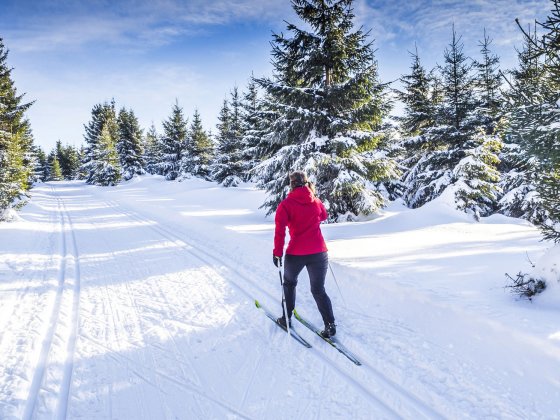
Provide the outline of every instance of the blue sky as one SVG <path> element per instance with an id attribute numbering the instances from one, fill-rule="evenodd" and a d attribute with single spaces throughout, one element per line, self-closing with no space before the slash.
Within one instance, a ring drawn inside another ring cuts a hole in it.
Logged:
<path id="1" fill-rule="evenodd" d="M 26 100 L 37 100 L 28 113 L 37 144 L 49 151 L 59 139 L 65 144 L 81 145 L 83 138 L 83 126 L 89 119 L 93 105 L 115 98 L 118 107 L 132 108 L 145 129 L 153 122 L 161 133 L 161 122 L 168 117 L 176 99 L 189 117 L 197 107 L 207 129 L 215 130 L 216 118 L 223 100 L 233 87 L 245 88 L 251 73 L 260 76 L 271 74 L 270 55 L 271 33 L 285 30 L 285 20 L 299 24 L 287 0 L 0 0 L 0 36 L 10 51 L 9 64 L 14 67 L 13 76 L 19 92 L 26 92 Z M 478 43 L 485 27 L 493 42 L 494 51 L 501 57 L 503 69 L 515 66 L 515 47 L 521 44 L 520 32 L 513 21 L 516 17 L 526 24 L 545 18 L 552 4 L 551 0 L 355 0 L 356 24 L 371 30 L 382 81 L 392 81 L 408 71 L 410 64 L 409 52 L 417 45 L 422 62 L 429 68 L 442 61 L 443 51 L 449 42 L 452 23 L 463 38 L 466 54 L 478 58 Z"/>

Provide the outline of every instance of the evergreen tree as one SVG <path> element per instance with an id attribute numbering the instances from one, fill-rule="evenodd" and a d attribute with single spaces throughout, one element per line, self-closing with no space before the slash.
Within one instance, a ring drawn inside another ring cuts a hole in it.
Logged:
<path id="1" fill-rule="evenodd" d="M 70 145 L 63 146 L 59 139 L 56 144 L 55 149 L 53 152 L 57 160 L 61 170 L 62 178 L 60 179 L 64 179 L 71 180 L 77 178 L 80 164 L 80 158 L 79 153 L 77 149 Z M 52 166 L 52 157 L 50 160 Z"/>
<path id="2" fill-rule="evenodd" d="M 52 159 L 50 173 L 50 178 L 49 180 L 55 181 L 59 181 L 63 179 L 63 175 L 59 161 L 56 155 L 57 154 L 54 154 Z"/>
<path id="3" fill-rule="evenodd" d="M 130 180 L 134 175 L 141 175 L 145 173 L 143 157 L 142 140 L 142 132 L 137 118 L 132 110 L 128 111 L 122 107 L 118 117 L 119 139 L 117 145 L 117 151 L 119 155 L 121 168 L 123 172 L 123 180 Z"/>
<path id="4" fill-rule="evenodd" d="M 226 187 L 237 186 L 241 183 L 244 177 L 245 162 L 243 160 L 243 145 L 242 108 L 240 96 L 236 86 L 230 94 L 231 102 L 225 100 L 219 116 L 217 145 L 216 156 L 211 168 L 211 178 Z"/>
<path id="5" fill-rule="evenodd" d="M 116 143 L 113 132 L 111 134 L 110 122 L 103 126 L 98 138 L 95 144 L 94 157 L 92 161 L 91 182 L 92 184 L 104 186 L 114 186 L 121 180 L 121 169 L 119 161 L 119 156 L 116 147 Z"/>
<path id="6" fill-rule="evenodd" d="M 482 121 L 477 113 L 476 80 L 472 73 L 473 65 L 463 51 L 463 44 L 453 28 L 451 43 L 444 53 L 444 66 L 440 68 L 442 100 L 437 109 L 435 125 L 424 132 L 422 142 L 428 145 L 427 151 L 410 170 L 407 176 L 407 189 L 404 199 L 413 207 L 417 207 L 439 196 L 447 189 L 459 209 L 472 214 L 476 218 L 493 213 L 497 199 L 499 174 L 496 168 L 499 161 L 497 156 L 501 143 L 495 135 L 486 136 L 487 121 Z"/>
<path id="7" fill-rule="evenodd" d="M 182 168 L 181 172 L 196 175 L 194 176 L 205 178 L 209 176 L 209 168 L 213 155 L 213 144 L 209 136 L 203 128 L 201 118 L 198 110 L 195 110 L 192 122 L 189 128 L 188 135 L 190 147 L 188 149 L 188 155 L 183 157 Z"/>
<path id="8" fill-rule="evenodd" d="M 262 103 L 259 97 L 259 89 L 255 80 L 252 76 L 245 92 L 241 103 L 242 111 L 242 129 L 243 137 L 241 141 L 242 147 L 241 156 L 243 163 L 243 180 L 248 181 L 256 179 L 257 175 L 253 170 L 261 161 L 259 146 L 262 138 L 262 131 L 265 126 L 266 113 L 263 108 Z"/>
<path id="9" fill-rule="evenodd" d="M 79 175 L 79 169 L 81 160 L 79 151 L 74 147 L 68 144 L 64 149 L 64 153 L 66 166 L 62 170 L 63 176 L 67 179 L 71 180 L 73 179 L 77 179 Z"/>
<path id="10" fill-rule="evenodd" d="M 309 30 L 302 29 L 293 24 L 288 24 L 287 29 L 292 37 L 286 37 L 282 34 L 274 34 L 272 55 L 275 77 L 258 79 L 257 83 L 265 92 L 264 105 L 272 119 L 263 138 L 264 154 L 271 156 L 258 166 L 258 171 L 263 174 L 259 182 L 268 191 L 268 198 L 263 205 L 271 214 L 288 192 L 287 173 L 296 169 L 306 171 L 317 186 L 317 193 L 329 210 L 330 220 L 352 219 L 361 214 L 370 214 L 385 204 L 385 200 L 378 188 L 377 182 L 397 177 L 395 162 L 379 147 L 385 134 L 381 130 L 383 118 L 388 114 L 390 107 L 385 86 L 379 83 L 377 67 L 372 46 L 367 40 L 368 34 L 359 29 L 354 31 L 352 0 L 292 0 L 292 6 L 299 18 L 308 26 Z"/>
<path id="11" fill-rule="evenodd" d="M 501 80 L 499 72 L 499 57 L 491 52 L 490 48 L 492 41 L 484 29 L 483 40 L 479 42 L 482 59 L 474 63 L 478 74 L 475 83 L 478 93 L 478 102 L 477 106 L 478 118 L 478 124 L 485 124 L 485 133 L 490 134 L 495 133 L 500 118 L 503 112 L 502 106 L 503 100 L 500 90 L 501 84 Z"/>
<path id="12" fill-rule="evenodd" d="M 536 191 L 538 174 L 541 170 L 540 162 L 536 157 L 529 154 L 524 146 L 525 114 L 526 104 L 531 102 L 533 98 L 541 97 L 542 80 L 544 73 L 541 61 L 535 53 L 534 47 L 537 39 L 536 29 L 531 35 L 532 40 L 525 39 L 522 49 L 518 51 L 518 67 L 508 73 L 511 77 L 510 88 L 505 95 L 506 118 L 507 124 L 505 131 L 503 151 L 500 156 L 501 161 L 500 168 L 502 175 L 500 185 L 502 192 L 498 205 L 498 211 L 508 216 L 526 219 L 534 223 L 541 223 L 547 218 L 541 198 Z"/>
<path id="13" fill-rule="evenodd" d="M 47 156 L 40 146 L 34 146 L 33 150 L 36 157 L 36 164 L 34 170 L 35 179 L 39 181 L 47 181 L 49 178 L 50 170 Z"/>
<path id="14" fill-rule="evenodd" d="M 407 185 L 411 184 L 410 180 L 414 175 L 413 170 L 420 159 L 435 148 L 431 141 L 431 137 L 426 135 L 428 129 L 433 128 L 436 122 L 437 108 L 440 100 L 438 94 L 433 92 L 438 88 L 436 79 L 432 74 L 427 72 L 421 64 L 417 49 L 412 55 L 411 74 L 403 75 L 400 79 L 403 87 L 401 91 L 396 91 L 397 96 L 404 105 L 403 115 L 395 118 L 399 123 L 402 138 L 401 145 L 403 155 L 400 160 L 403 172 L 402 182 L 403 198 L 410 205 L 414 205 L 411 189 L 407 189 Z"/>
<path id="15" fill-rule="evenodd" d="M 410 74 L 402 76 L 400 80 L 403 86 L 403 91 L 396 91 L 397 96 L 404 105 L 404 116 L 396 118 L 400 123 L 400 128 L 404 136 L 409 137 L 414 137 L 423 133 L 426 128 L 433 127 L 435 123 L 435 105 L 432 95 L 431 77 L 421 64 L 417 49 L 412 55 L 412 62 Z"/>
<path id="16" fill-rule="evenodd" d="M 99 175 L 94 172 L 103 167 L 103 162 L 96 162 L 97 155 L 99 157 L 97 143 L 101 137 L 101 133 L 104 127 L 111 138 L 109 143 L 116 144 L 119 138 L 119 130 L 115 108 L 114 100 L 109 103 L 98 104 L 93 107 L 92 112 L 92 118 L 88 124 L 84 126 L 85 130 L 84 141 L 85 139 L 85 152 L 82 161 L 82 165 L 81 172 L 85 173 L 86 182 L 91 183 L 98 184 Z"/>
<path id="17" fill-rule="evenodd" d="M 144 138 L 144 157 L 143 157 L 146 167 L 147 172 L 153 175 L 155 174 L 160 175 L 162 174 L 161 166 L 162 160 L 162 146 L 160 137 L 158 134 L 154 124 L 152 123 L 146 134 Z"/>
<path id="18" fill-rule="evenodd" d="M 164 132 L 162 138 L 161 148 L 162 154 L 162 160 L 159 166 L 162 174 L 169 180 L 174 180 L 179 176 L 181 161 L 186 152 L 187 148 L 188 122 L 184 119 L 183 110 L 176 101 L 173 107 L 169 119 L 163 122 L 163 126 Z"/>
<path id="19" fill-rule="evenodd" d="M 33 140 L 29 123 L 24 115 L 33 102 L 23 103 L 24 94 L 19 95 L 11 77 L 12 70 L 7 63 L 8 51 L 5 47 L 2 38 L 0 38 L 0 221 L 6 217 L 7 210 L 11 208 L 18 208 L 23 205 L 27 190 L 32 186 L 34 163 L 31 156 Z"/>
<path id="20" fill-rule="evenodd" d="M 545 239 L 560 242 L 560 47 L 560 0 L 552 0 L 553 7 L 550 14 L 544 23 L 538 24 L 544 31 L 542 38 L 535 41 L 530 34 L 525 33 L 526 40 L 534 45 L 534 58 L 542 58 L 542 75 L 539 82 L 539 89 L 536 93 L 524 92 L 523 101 L 521 105 L 517 107 L 515 115 L 521 147 L 539 162 L 539 168 L 536 188 L 548 217 L 540 225 Z"/>

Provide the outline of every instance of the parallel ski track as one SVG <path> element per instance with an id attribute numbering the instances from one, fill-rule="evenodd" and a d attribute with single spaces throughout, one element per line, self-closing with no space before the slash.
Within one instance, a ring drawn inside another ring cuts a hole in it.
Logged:
<path id="1" fill-rule="evenodd" d="M 22 419 L 27 420 L 32 418 L 38 405 L 40 392 L 45 380 L 45 374 L 48 367 L 48 362 L 53 346 L 53 340 L 60 320 L 63 297 L 65 289 L 70 289 L 72 293 L 72 302 L 70 318 L 70 335 L 66 339 L 65 359 L 56 406 L 55 419 L 62 419 L 66 418 L 73 366 L 73 360 L 77 335 L 80 292 L 80 280 L 79 257 L 78 249 L 71 219 L 62 200 L 58 195 L 55 188 L 51 186 L 52 194 L 56 198 L 61 242 L 61 259 L 59 268 L 58 281 L 54 302 L 49 320 L 48 328 L 44 336 L 39 355 L 31 383 L 23 414 Z M 67 280 L 68 261 L 72 257 L 74 264 L 74 281 L 71 289 Z"/>
<path id="2" fill-rule="evenodd" d="M 378 403 L 380 407 L 391 417 L 421 418 L 446 418 L 430 407 L 420 399 L 386 376 L 368 362 L 368 357 L 363 354 L 355 353 L 362 361 L 362 366 L 349 365 L 343 368 L 325 356 L 324 352 L 318 350 L 316 346 L 308 351 L 319 358 L 356 389 L 368 398 Z M 237 277 L 250 283 L 254 291 L 248 290 L 246 286 L 241 286 L 233 277 L 228 280 L 241 292 L 253 301 L 257 290 L 262 294 L 266 295 L 272 300 L 277 299 L 249 277 L 241 273 L 236 269 L 233 261 L 227 261 L 223 258 L 219 258 L 215 254 L 184 238 L 188 234 L 183 227 L 177 224 L 167 224 L 163 226 L 151 218 L 112 200 L 104 200 L 110 205 L 125 215 L 140 222 L 146 223 L 146 226 L 156 231 L 165 238 L 206 264 L 213 266 L 217 263 L 226 267 Z M 370 379 L 375 381 L 364 383 L 356 378 L 358 373 L 363 370 L 368 371 Z M 408 409 L 403 406 L 403 401 Z M 349 363 L 346 359 L 344 363 Z"/>
<path id="3" fill-rule="evenodd" d="M 132 374 L 157 391 L 162 409 L 168 410 L 163 398 L 165 391 L 162 382 L 168 383 L 192 393 L 198 409 L 197 417 L 202 417 L 206 413 L 200 401 L 205 400 L 214 404 L 241 419 L 249 419 L 252 418 L 221 399 L 216 398 L 201 391 L 202 379 L 195 365 L 190 359 L 183 357 L 172 332 L 163 324 L 159 326 L 166 331 L 172 345 L 171 351 L 156 344 L 144 342 L 139 343 L 127 340 L 126 343 L 146 352 L 147 364 L 134 358 L 114 351 L 108 346 L 82 332 L 80 336 L 95 345 L 103 349 L 107 356 L 120 365 L 125 367 Z M 141 321 L 143 317 L 142 311 L 136 294 L 129 285 L 125 284 L 126 293 L 123 295 L 123 299 L 127 299 L 136 316 L 137 321 Z M 154 349 L 158 351 L 158 356 L 163 356 L 177 364 L 179 375 L 170 375 L 158 367 L 153 353 Z M 168 304 L 167 297 L 157 282 L 150 295 L 161 297 Z M 132 256 L 124 256 L 127 260 L 127 267 L 136 273 L 137 269 Z M 132 217 L 129 213 L 122 211 L 122 207 L 115 203 L 104 201 L 113 208 L 118 207 L 118 212 L 127 217 Z M 115 320 L 114 309 L 111 308 L 114 329 L 118 327 Z M 168 314 L 167 319 L 173 318 Z M 184 368 L 189 370 L 188 375 Z M 162 306 L 168 308 L 169 304 Z M 170 412 L 166 416 L 172 416 Z M 161 235 L 160 231 L 155 232 Z"/>

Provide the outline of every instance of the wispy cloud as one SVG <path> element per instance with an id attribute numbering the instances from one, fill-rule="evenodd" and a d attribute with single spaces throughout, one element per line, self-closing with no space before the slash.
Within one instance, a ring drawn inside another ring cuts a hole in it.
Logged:
<path id="1" fill-rule="evenodd" d="M 143 48 L 164 45 L 182 37 L 196 35 L 207 30 L 209 26 L 217 26 L 235 23 L 268 22 L 290 13 L 289 2 L 274 0 L 192 0 L 188 1 L 174 0 L 122 0 L 111 3 L 83 1 L 46 1 L 43 7 L 26 9 L 26 13 L 16 19 L 7 14 L 0 19 L 3 29 L 3 35 L 12 38 L 11 47 L 24 51 L 50 51 L 62 48 L 75 48 L 97 42 L 104 43 L 108 45 Z M 21 2 L 18 7 L 8 8 L 13 14 L 20 13 L 24 6 Z"/>
<path id="2" fill-rule="evenodd" d="M 424 0 L 393 1 L 389 0 L 357 0 L 355 8 L 358 22 L 366 27 L 373 27 L 373 35 L 380 45 L 390 45 L 397 40 L 401 47 L 408 42 L 407 48 L 412 49 L 415 42 L 425 51 L 435 50 L 440 51 L 450 42 L 451 25 L 454 24 L 458 33 L 468 41 L 467 49 L 477 49 L 478 40 L 482 39 L 484 27 L 494 41 L 494 46 L 514 46 L 521 38 L 519 30 L 515 23 L 515 18 L 519 18 L 522 22 L 533 22 L 535 18 L 541 19 L 546 16 L 550 8 L 551 0 L 442 0 L 438 1 Z"/>

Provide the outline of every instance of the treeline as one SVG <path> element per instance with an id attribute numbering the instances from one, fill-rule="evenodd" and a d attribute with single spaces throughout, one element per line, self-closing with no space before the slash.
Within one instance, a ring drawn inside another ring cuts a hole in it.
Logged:
<path id="1" fill-rule="evenodd" d="M 75 152 L 81 164 L 65 174 L 58 145 L 56 155 L 62 176 L 77 176 L 97 185 L 112 185 L 142 173 L 159 174 L 173 181 L 196 176 L 231 187 L 250 180 L 268 192 L 264 207 L 271 213 L 289 191 L 287 173 L 296 169 L 305 170 L 317 185 L 317 193 L 328 208 L 331 221 L 353 220 L 376 211 L 390 200 L 401 199 L 410 207 L 419 207 L 441 196 L 476 218 L 498 213 L 525 218 L 541 226 L 547 239 L 560 241 L 560 123 L 559 0 L 550 0 L 554 8 L 545 22 L 523 31 L 525 41 L 518 51 L 518 67 L 500 71 L 499 58 L 493 53 L 491 37 L 482 29 L 478 56 L 474 59 L 465 54 L 461 36 L 452 28 L 441 66 L 426 68 L 417 49 L 411 55 L 411 68 L 402 76 L 399 90 L 379 81 L 376 57 L 366 31 L 354 28 L 353 0 L 292 0 L 292 6 L 303 25 L 289 23 L 285 33 L 273 35 L 271 56 L 274 70 L 271 77 L 251 77 L 243 93 L 235 86 L 223 101 L 215 133 L 205 132 L 198 111 L 188 118 L 177 102 L 159 131 L 153 124 L 145 133 L 132 110 L 123 108 L 117 111 L 115 101 L 94 105 L 90 121 L 85 126 L 85 147 Z M 397 118 L 389 116 L 396 98 L 404 104 L 404 112 Z"/>

